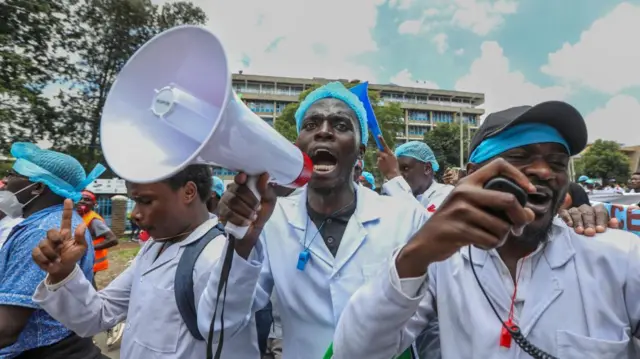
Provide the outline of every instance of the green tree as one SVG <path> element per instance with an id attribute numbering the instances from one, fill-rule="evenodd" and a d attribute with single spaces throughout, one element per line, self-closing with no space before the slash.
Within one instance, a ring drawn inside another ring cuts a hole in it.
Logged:
<path id="1" fill-rule="evenodd" d="M 583 172 L 577 175 L 586 175 L 592 178 L 601 178 L 605 184 L 608 179 L 616 179 L 617 183 L 626 183 L 629 177 L 630 172 L 629 163 L 629 159 L 620 149 L 620 145 L 614 141 L 609 141 L 597 139 L 577 161 L 576 168 L 581 168 Z"/>
<path id="2" fill-rule="evenodd" d="M 446 123 L 444 124 L 439 124 L 429 131 L 424 134 L 424 141 L 433 151 L 439 163 L 440 167 L 437 176 L 440 177 L 447 168 L 460 166 L 460 123 Z M 469 140 L 467 135 L 468 131 L 467 125 L 463 126 L 463 157 L 465 164 L 468 157 L 468 148 Z"/>
<path id="3" fill-rule="evenodd" d="M 399 104 L 391 102 L 380 105 L 380 96 L 378 92 L 369 90 L 369 97 L 380 128 L 384 139 L 390 148 L 394 148 L 396 133 L 401 130 L 404 125 L 403 118 L 404 111 Z M 302 92 L 299 96 L 299 102 L 291 103 L 287 105 L 281 114 L 277 118 L 275 124 L 276 130 L 286 138 L 293 142 L 297 139 L 297 132 L 295 122 L 295 113 L 299 107 L 299 103 L 305 99 L 308 94 L 321 85 L 314 85 L 314 86 Z M 376 166 L 376 154 L 377 150 L 374 136 L 370 136 L 365 155 L 365 171 L 371 172 L 377 179 L 381 179 L 382 177 Z M 347 88 L 351 88 L 359 83 L 359 81 L 352 81 L 344 84 Z"/>
<path id="4" fill-rule="evenodd" d="M 66 3 L 72 10 L 67 25 L 65 49 L 75 61 L 64 73 L 64 81 L 72 86 L 71 91 L 61 91 L 59 95 L 60 109 L 63 115 L 59 124 L 60 133 L 54 141 L 54 148 L 72 154 L 88 168 L 92 168 L 98 161 L 104 163 L 99 140 L 99 125 L 103 107 L 112 84 L 119 72 L 133 53 L 152 37 L 162 31 L 181 24 L 205 24 L 207 17 L 201 9 L 189 2 L 174 2 L 159 6 L 155 5 L 149 0 L 71 0 Z"/>
<path id="5" fill-rule="evenodd" d="M 65 56 L 60 54 L 61 34 L 64 27 L 63 20 L 68 12 L 63 4 L 63 0 L 5 0 L 0 3 L 0 103 L 0 151 L 6 153 L 14 141 L 26 141 L 33 142 L 48 138 L 55 130 L 54 124 L 57 119 L 57 114 L 49 103 L 49 99 L 43 95 L 43 89 L 55 79 L 59 68 L 65 64 Z"/>

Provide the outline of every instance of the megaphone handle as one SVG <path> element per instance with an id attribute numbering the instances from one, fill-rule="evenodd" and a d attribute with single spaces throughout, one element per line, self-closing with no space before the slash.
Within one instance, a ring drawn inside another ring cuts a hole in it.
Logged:
<path id="1" fill-rule="evenodd" d="M 238 226 L 228 222 L 225 226 L 225 231 L 234 237 L 239 240 L 245 237 L 250 226 L 242 227 Z M 247 180 L 246 185 L 249 188 L 259 201 L 262 199 L 258 191 L 257 186 L 258 176 L 248 176 Z"/>

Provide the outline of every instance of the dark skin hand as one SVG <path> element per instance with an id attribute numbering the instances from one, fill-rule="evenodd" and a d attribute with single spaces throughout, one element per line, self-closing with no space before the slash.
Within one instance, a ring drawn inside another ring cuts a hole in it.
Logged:
<path id="1" fill-rule="evenodd" d="M 30 317 L 34 310 L 29 308 L 14 306 L 0 305 L 0 350 L 13 344 L 17 341 L 19 336 L 25 327 Z"/>
<path id="2" fill-rule="evenodd" d="M 32 257 L 35 263 L 48 274 L 48 283 L 53 284 L 58 283 L 70 275 L 73 271 L 77 262 L 82 258 L 88 247 L 85 237 L 86 226 L 83 224 L 79 225 L 74 232 L 71 231 L 72 215 L 74 210 L 72 201 L 68 199 L 64 201 L 64 206 L 60 230 L 52 229 L 47 232 L 47 237 L 43 240 L 32 250 Z"/>
<path id="3" fill-rule="evenodd" d="M 400 278 L 412 278 L 424 275 L 429 264 L 447 259 L 462 247 L 472 245 L 485 249 L 494 248 L 510 233 L 512 225 L 501 219 L 486 212 L 484 208 L 489 207 L 506 213 L 515 228 L 521 228 L 534 220 L 535 216 L 532 210 L 521 206 L 512 194 L 484 189 L 484 184 L 492 178 L 498 176 L 503 176 L 511 179 L 529 193 L 537 191 L 526 175 L 503 159 L 499 157 L 461 180 L 442 205 L 411 239 L 407 245 L 401 250 L 396 259 L 396 265 Z"/>
<path id="4" fill-rule="evenodd" d="M 394 153 L 389 147 L 384 140 L 383 136 L 378 136 L 379 141 L 383 147 L 383 150 L 377 152 L 377 166 L 380 171 L 387 180 L 390 180 L 401 175 L 400 168 L 398 163 L 398 159 L 396 158 Z"/>
<path id="5" fill-rule="evenodd" d="M 615 218 L 609 218 L 609 214 L 604 206 L 604 205 L 599 204 L 592 207 L 587 205 L 583 205 L 579 207 L 575 207 L 568 209 L 563 209 L 559 210 L 558 214 L 568 226 L 573 227 L 577 233 L 587 236 L 593 236 L 597 233 L 601 233 L 605 232 L 607 227 L 617 229 L 623 224 Z"/>
<path id="6" fill-rule="evenodd" d="M 223 195 L 219 205 L 219 221 L 224 224 L 229 222 L 241 227 L 250 226 L 244 238 L 236 242 L 235 247 L 236 253 L 243 258 L 247 259 L 258 240 L 264 226 L 273 212 L 276 203 L 277 197 L 273 186 L 268 183 L 269 177 L 268 173 L 265 173 L 260 176 L 257 184 L 258 191 L 261 197 L 260 202 L 246 185 L 248 177 L 245 173 L 239 173 L 234 177 L 234 181 Z"/>

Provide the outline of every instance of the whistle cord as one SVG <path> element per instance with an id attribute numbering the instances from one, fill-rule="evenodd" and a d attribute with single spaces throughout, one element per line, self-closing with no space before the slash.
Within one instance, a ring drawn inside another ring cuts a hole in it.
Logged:
<path id="1" fill-rule="evenodd" d="M 224 311 L 228 285 L 228 281 L 235 249 L 235 245 L 236 239 L 232 235 L 228 235 L 228 244 L 224 259 L 219 281 L 217 292 L 216 303 L 214 308 L 214 312 L 209 329 L 207 344 L 207 359 L 220 359 L 221 357 L 224 339 Z M 221 305 L 220 332 L 217 348 L 214 356 L 212 347 L 213 341 L 213 335 L 215 327 L 217 312 L 221 294 L 223 297 Z"/>
<path id="2" fill-rule="evenodd" d="M 522 333 L 520 327 L 515 324 L 508 326 L 506 324 L 501 318 L 496 308 L 483 287 L 475 270 L 472 258 L 471 249 L 469 245 L 468 250 L 469 260 L 472 271 L 476 281 L 489 305 L 503 327 L 508 332 L 519 347 L 526 353 L 535 359 L 559 359 L 547 353 L 537 347 L 528 341 Z"/>

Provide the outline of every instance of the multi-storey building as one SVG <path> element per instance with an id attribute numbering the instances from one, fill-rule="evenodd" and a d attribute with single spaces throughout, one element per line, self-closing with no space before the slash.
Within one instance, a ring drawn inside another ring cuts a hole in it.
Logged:
<path id="1" fill-rule="evenodd" d="M 471 136 L 479 124 L 479 118 L 485 111 L 477 107 L 484 103 L 484 94 L 399 86 L 391 84 L 384 85 L 378 84 L 370 84 L 370 89 L 379 92 L 382 103 L 389 101 L 399 103 L 404 110 L 404 129 L 397 133 L 397 143 L 403 143 L 410 140 L 422 140 L 425 133 L 441 123 L 463 122 L 469 124 L 467 136 Z M 233 90 L 242 95 L 249 108 L 267 122 L 273 126 L 277 118 L 287 105 L 298 101 L 300 93 L 314 85 L 327 83 L 335 80 L 320 78 L 309 79 L 238 74 L 233 74 Z M 218 170 L 217 174 L 225 176 L 232 175 L 228 171 Z"/>

